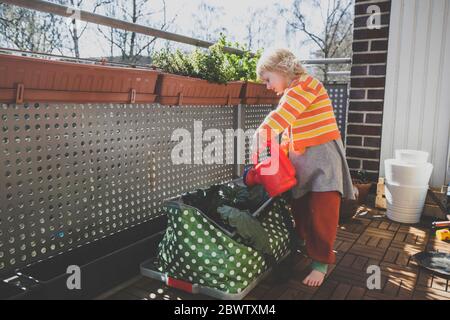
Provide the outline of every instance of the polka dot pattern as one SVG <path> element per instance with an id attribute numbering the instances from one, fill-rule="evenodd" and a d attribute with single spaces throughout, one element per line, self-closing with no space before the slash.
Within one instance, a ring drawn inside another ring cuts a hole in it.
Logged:
<path id="1" fill-rule="evenodd" d="M 216 224 L 207 219 L 196 209 L 176 202 L 169 202 L 165 207 L 165 211 L 168 217 L 168 226 L 158 249 L 157 264 L 159 272 L 167 273 L 172 277 L 184 280 L 233 294 L 241 292 L 268 268 L 267 262 L 262 254 L 251 247 L 245 245 L 239 237 L 231 238 Z M 266 231 L 270 240 L 270 245 L 274 256 L 277 261 L 289 251 L 289 230 L 284 217 L 290 216 L 289 209 L 283 198 L 278 198 L 257 217 Z"/>

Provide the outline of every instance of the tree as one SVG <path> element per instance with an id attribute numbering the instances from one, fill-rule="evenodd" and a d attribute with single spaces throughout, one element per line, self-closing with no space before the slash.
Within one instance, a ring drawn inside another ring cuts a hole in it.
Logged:
<path id="1" fill-rule="evenodd" d="M 62 54 L 62 48 L 63 38 L 60 29 L 60 25 L 64 18 L 55 15 L 43 13 L 16 6 L 0 3 L 0 41 L 4 46 L 16 48 L 22 50 L 47 53 L 53 53 L 55 50 Z"/>
<path id="2" fill-rule="evenodd" d="M 152 25 L 157 24 L 160 30 L 167 30 L 177 17 L 175 16 L 171 19 L 167 18 L 166 0 L 160 0 L 161 7 L 156 9 L 152 7 L 148 0 L 112 0 L 105 8 L 104 13 L 109 16 L 122 19 L 131 22 L 144 25 Z M 149 56 L 157 38 L 139 34 L 123 30 L 109 28 L 107 33 L 104 27 L 98 26 L 98 30 L 110 44 L 110 53 L 113 57 L 115 47 L 119 50 L 121 56 L 121 60 L 126 62 L 137 63 L 144 53 Z M 158 15 L 162 17 L 158 20 L 153 18 Z"/>
<path id="3" fill-rule="evenodd" d="M 221 15 L 224 15 L 224 8 L 215 6 L 208 4 L 203 0 L 199 5 L 195 14 L 192 14 L 194 21 L 192 33 L 193 37 L 201 38 L 203 40 L 211 42 L 215 42 L 219 38 L 221 33 L 225 34 L 227 33 L 227 29 L 223 27 L 217 26 L 217 22 L 220 21 Z"/>
<path id="4" fill-rule="evenodd" d="M 260 7 L 262 8 L 251 9 L 249 12 L 246 25 L 245 26 L 246 31 L 246 35 L 245 39 L 247 43 L 247 49 L 253 50 L 263 48 L 270 42 L 270 38 L 267 31 L 275 28 L 276 22 L 274 16 L 269 16 L 267 7 Z"/>
<path id="5" fill-rule="evenodd" d="M 71 44 L 69 45 L 69 49 L 76 58 L 80 57 L 79 41 L 85 32 L 88 26 L 88 23 L 82 23 L 76 19 L 72 19 L 70 23 L 66 23 L 67 29 L 70 36 Z M 57 0 L 58 4 L 66 5 L 76 9 L 80 9 L 87 10 L 91 12 L 95 13 L 99 7 L 108 4 L 112 2 L 112 0 L 100 0 L 90 1 L 86 4 L 85 0 Z"/>
<path id="6" fill-rule="evenodd" d="M 295 0 L 290 8 L 280 8 L 281 15 L 286 19 L 289 32 L 300 32 L 307 36 L 306 42 L 313 42 L 317 48 L 311 53 L 314 57 L 318 58 L 351 57 L 351 51 L 353 19 L 352 14 L 353 0 L 328 0 L 324 1 L 312 0 L 313 7 L 321 11 L 322 23 L 322 28 L 318 31 L 314 31 L 309 27 L 314 24 L 307 18 L 302 9 L 305 5 L 304 0 Z M 328 73 L 330 70 L 330 65 L 322 65 L 318 67 L 322 73 L 324 83 L 328 81 Z M 344 70 L 343 66 L 334 66 L 334 70 Z"/>

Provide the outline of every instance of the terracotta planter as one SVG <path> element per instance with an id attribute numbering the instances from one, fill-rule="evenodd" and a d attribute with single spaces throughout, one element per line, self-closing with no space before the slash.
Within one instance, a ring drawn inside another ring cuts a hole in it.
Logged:
<path id="1" fill-rule="evenodd" d="M 243 89 L 242 96 L 242 103 L 247 105 L 258 104 L 272 104 L 270 105 L 278 104 L 280 97 L 281 96 L 277 96 L 275 92 L 266 88 L 266 85 L 258 83 L 250 82 L 246 82 Z"/>
<path id="2" fill-rule="evenodd" d="M 352 200 L 344 199 L 341 201 L 339 219 L 342 222 L 347 220 L 353 217 L 357 212 L 359 205 L 358 199 L 359 197 L 359 190 L 354 184 L 353 187 L 354 192 L 356 199 L 357 200 Z"/>
<path id="3" fill-rule="evenodd" d="M 151 70 L 106 66 L 49 60 L 37 58 L 0 54 L 0 102 L 14 103 L 32 102 L 62 102 L 85 103 L 94 102 L 117 103 L 133 103 L 154 102 L 156 98 L 155 91 L 156 82 L 159 72 Z"/>
<path id="4" fill-rule="evenodd" d="M 159 77 L 156 90 L 158 97 L 157 101 L 162 104 L 167 105 L 236 105 L 240 103 L 240 92 L 244 82 L 230 82 L 226 84 L 218 84 L 209 82 L 201 79 L 165 73 L 161 73 Z"/>
<path id="5" fill-rule="evenodd" d="M 353 181 L 354 185 L 358 190 L 358 199 L 357 197 L 358 204 L 365 204 L 367 200 L 367 197 L 369 193 L 372 183 L 362 183 L 357 181 Z"/>

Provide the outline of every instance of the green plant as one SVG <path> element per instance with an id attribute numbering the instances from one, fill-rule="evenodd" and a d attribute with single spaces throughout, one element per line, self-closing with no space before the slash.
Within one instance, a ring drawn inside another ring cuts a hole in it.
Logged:
<path id="1" fill-rule="evenodd" d="M 244 54 L 225 53 L 225 58 L 229 67 L 230 67 L 231 73 L 230 77 L 232 81 L 250 81 L 257 82 L 256 67 L 257 63 L 262 53 L 261 49 L 254 54 L 244 45 L 242 45 L 237 42 L 232 43 L 232 42 L 227 41 L 225 36 L 222 33 L 217 43 L 223 46 L 232 47 L 241 50 Z"/>
<path id="2" fill-rule="evenodd" d="M 190 53 L 186 53 L 179 50 L 173 51 L 165 49 L 155 53 L 152 57 L 153 64 L 165 71 L 165 72 L 204 79 L 216 83 L 225 83 L 231 81 L 256 81 L 256 65 L 262 51 L 258 51 L 254 56 L 246 47 L 237 43 L 232 43 L 227 41 L 225 36 L 221 34 L 220 39 L 206 50 L 202 49 L 196 49 Z M 225 52 L 224 47 L 234 47 L 243 51 L 243 54 L 237 54 Z"/>
<path id="3" fill-rule="evenodd" d="M 196 66 L 192 57 L 184 53 L 177 49 L 174 53 L 167 48 L 155 53 L 152 58 L 153 64 L 157 66 L 166 72 L 171 73 L 187 76 L 197 76 Z"/>
<path id="4" fill-rule="evenodd" d="M 194 60 L 197 65 L 198 74 L 202 78 L 207 80 L 211 82 L 221 83 L 225 83 L 231 80 L 233 71 L 230 66 L 226 57 L 226 54 L 223 49 L 224 45 L 218 42 L 217 43 L 209 47 L 207 51 L 202 51 L 196 50 L 193 54 Z"/>

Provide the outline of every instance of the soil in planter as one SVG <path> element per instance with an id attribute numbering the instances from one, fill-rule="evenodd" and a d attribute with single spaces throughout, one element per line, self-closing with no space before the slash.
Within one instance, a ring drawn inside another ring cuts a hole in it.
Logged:
<path id="1" fill-rule="evenodd" d="M 183 194 L 181 198 L 184 203 L 198 209 L 222 227 L 231 232 L 236 230 L 223 221 L 217 210 L 218 207 L 225 205 L 236 208 L 240 210 L 248 210 L 250 214 L 254 213 L 262 204 L 270 198 L 261 184 L 252 187 L 240 186 L 233 183 L 226 183 L 228 184 L 214 185 L 206 189 L 198 189 L 195 191 Z"/>

